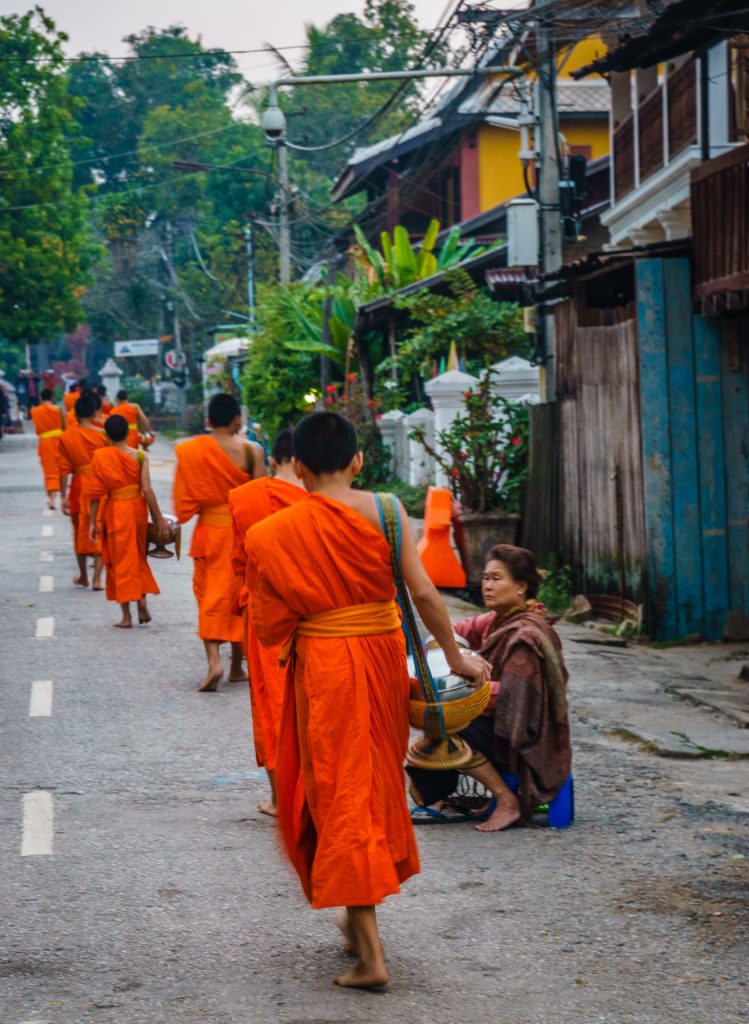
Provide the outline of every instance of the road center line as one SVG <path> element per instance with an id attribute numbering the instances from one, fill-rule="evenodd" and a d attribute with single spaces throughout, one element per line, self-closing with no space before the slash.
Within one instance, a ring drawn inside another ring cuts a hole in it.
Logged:
<path id="1" fill-rule="evenodd" d="M 50 524 L 42 525 L 41 534 L 42 537 L 52 537 L 54 534 L 54 527 Z"/>
<path id="2" fill-rule="evenodd" d="M 53 689 L 53 681 L 50 680 L 32 681 L 32 684 L 29 711 L 29 717 L 47 717 L 51 715 L 52 711 Z"/>
<path id="3" fill-rule="evenodd" d="M 40 576 L 39 583 L 39 593 L 49 593 L 54 591 L 54 576 L 44 575 L 46 576 Z"/>
<path id="4" fill-rule="evenodd" d="M 54 634 L 54 627 L 55 621 L 54 617 L 41 617 L 37 619 L 36 627 L 35 638 L 51 638 Z"/>
<path id="5" fill-rule="evenodd" d="M 54 554 L 50 552 L 42 551 L 40 554 L 40 561 L 45 562 L 50 562 L 54 561 Z"/>
<path id="6" fill-rule="evenodd" d="M 53 851 L 53 802 L 51 793 L 43 790 L 37 790 L 23 795 L 23 830 L 21 850 L 21 857 L 29 856 L 52 855 Z"/>

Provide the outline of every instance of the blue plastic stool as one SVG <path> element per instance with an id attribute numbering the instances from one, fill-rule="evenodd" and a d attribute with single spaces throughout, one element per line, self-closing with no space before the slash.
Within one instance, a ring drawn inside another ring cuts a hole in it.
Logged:
<path id="1" fill-rule="evenodd" d="M 557 795 L 546 807 L 549 827 L 555 829 L 564 829 L 569 827 L 575 818 L 574 783 L 571 773 Z M 519 787 L 519 775 L 512 773 L 500 773 L 505 784 L 513 793 L 517 794 Z M 489 815 L 493 812 L 496 806 L 496 802 L 492 796 L 489 807 Z"/>

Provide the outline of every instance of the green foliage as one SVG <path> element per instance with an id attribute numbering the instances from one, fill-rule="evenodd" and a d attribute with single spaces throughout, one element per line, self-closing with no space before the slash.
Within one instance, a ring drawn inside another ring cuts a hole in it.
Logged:
<path id="1" fill-rule="evenodd" d="M 555 613 L 561 613 L 568 608 L 574 594 L 571 568 L 567 565 L 560 564 L 556 555 L 552 553 L 548 556 L 543 582 L 538 592 L 538 600 Z"/>
<path id="2" fill-rule="evenodd" d="M 422 519 L 424 514 L 427 490 L 427 485 L 419 485 L 415 486 L 399 481 L 391 481 L 387 486 L 387 490 L 395 493 L 402 503 L 408 515 L 413 518 Z"/>
<path id="3" fill-rule="evenodd" d="M 38 7 L 24 15 L 10 15 L 0 18 L 0 51 L 24 59 L 5 63 L 0 78 L 0 303 L 0 334 L 13 346 L 54 339 L 64 332 L 73 330 L 83 317 L 80 300 L 90 282 L 89 270 L 98 254 L 87 224 L 86 196 L 72 188 L 72 169 L 68 136 L 79 130 L 75 118 L 77 104 L 68 91 L 62 44 L 67 40 Z"/>
<path id="4" fill-rule="evenodd" d="M 515 304 L 495 302 L 486 288 L 478 288 L 467 273 L 459 267 L 445 272 L 444 276 L 449 295 L 439 295 L 427 291 L 396 299 L 396 308 L 407 310 L 413 325 L 407 329 L 398 349 L 396 364 L 399 376 L 408 382 L 414 375 L 431 376 L 432 364 L 447 354 L 453 341 L 468 372 L 478 372 L 510 354 L 521 352 L 526 344 L 520 307 Z"/>
<path id="5" fill-rule="evenodd" d="M 412 435 L 447 473 L 452 491 L 466 511 L 483 512 L 499 509 L 509 512 L 522 512 L 523 487 L 527 472 L 528 438 L 528 412 L 524 405 L 510 403 L 491 392 L 491 375 L 487 372 L 475 387 L 464 395 L 465 414 L 457 416 L 448 429 L 438 433 L 439 450 L 428 444 L 424 431 L 418 428 Z"/>

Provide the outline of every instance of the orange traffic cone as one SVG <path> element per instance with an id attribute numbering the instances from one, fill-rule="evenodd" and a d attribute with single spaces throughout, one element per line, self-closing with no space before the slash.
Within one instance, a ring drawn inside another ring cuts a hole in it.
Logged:
<path id="1" fill-rule="evenodd" d="M 427 574 L 436 586 L 451 588 L 461 588 L 466 586 L 466 575 L 450 544 L 451 509 L 452 497 L 449 489 L 429 487 L 425 507 L 424 532 L 417 549 Z"/>

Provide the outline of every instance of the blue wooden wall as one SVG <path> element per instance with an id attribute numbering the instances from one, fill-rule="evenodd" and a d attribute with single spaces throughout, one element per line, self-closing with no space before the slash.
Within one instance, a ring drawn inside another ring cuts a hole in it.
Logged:
<path id="1" fill-rule="evenodd" d="M 689 260 L 648 258 L 636 261 L 644 488 L 647 547 L 649 626 L 652 637 L 673 640 L 697 633 L 719 640 L 727 611 L 733 608 L 749 612 L 749 401 L 747 393 L 747 321 L 741 321 L 729 332 L 725 318 L 693 316 Z"/>

